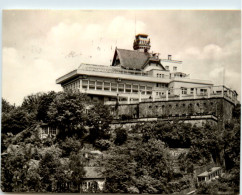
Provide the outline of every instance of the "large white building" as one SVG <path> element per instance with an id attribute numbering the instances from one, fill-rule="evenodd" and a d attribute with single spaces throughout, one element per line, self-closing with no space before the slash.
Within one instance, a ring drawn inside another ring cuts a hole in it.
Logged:
<path id="1" fill-rule="evenodd" d="M 235 103 L 237 99 L 237 93 L 234 91 L 224 86 L 214 86 L 212 82 L 207 80 L 190 79 L 190 75 L 183 72 L 182 69 L 182 61 L 173 60 L 170 54 L 167 59 L 160 59 L 158 53 L 149 52 L 150 48 L 150 40 L 146 34 L 137 34 L 135 38 L 133 45 L 134 50 L 120 49 L 116 48 L 111 66 L 87 64 L 82 64 L 75 70 L 57 79 L 56 83 L 61 85 L 64 90 L 78 90 L 86 94 L 95 101 L 101 100 L 110 105 L 118 99 L 122 103 L 131 103 L 141 101 L 153 101 L 179 99 L 190 99 L 216 97 L 224 97 Z"/>

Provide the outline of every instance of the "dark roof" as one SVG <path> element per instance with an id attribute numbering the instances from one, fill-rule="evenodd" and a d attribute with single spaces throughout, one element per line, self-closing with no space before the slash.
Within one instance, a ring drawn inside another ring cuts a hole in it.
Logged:
<path id="1" fill-rule="evenodd" d="M 143 66 L 147 61 L 149 57 L 149 54 L 144 52 L 140 52 L 135 50 L 116 49 L 114 59 L 115 60 L 117 53 L 120 59 L 121 65 L 124 68 L 132 69 L 141 70 Z"/>
<path id="2" fill-rule="evenodd" d="M 97 178 L 103 178 L 102 171 L 103 171 L 103 167 L 84 167 L 84 169 L 86 172 L 84 179 L 85 178 L 87 179 L 94 178 L 92 179 Z"/>
<path id="3" fill-rule="evenodd" d="M 165 69 L 158 58 L 154 56 L 151 56 L 151 54 L 147 52 L 142 52 L 135 50 L 117 49 L 116 48 L 115 53 L 113 59 L 112 66 L 114 65 L 116 58 L 117 54 L 119 56 L 121 67 L 127 69 L 131 69 L 140 70 L 144 69 L 147 64 L 151 61 L 155 62 L 159 64 L 164 71 Z"/>

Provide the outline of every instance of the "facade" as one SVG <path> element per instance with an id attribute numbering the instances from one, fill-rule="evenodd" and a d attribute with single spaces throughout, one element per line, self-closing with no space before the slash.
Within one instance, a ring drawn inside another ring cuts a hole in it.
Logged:
<path id="1" fill-rule="evenodd" d="M 150 48 L 150 39 L 148 39 L 148 35 L 142 34 L 137 34 L 135 38 L 133 45 L 134 50 L 120 49 L 116 48 L 111 66 L 96 65 L 88 64 L 82 64 L 75 70 L 57 79 L 56 83 L 61 85 L 65 91 L 68 90 L 77 90 L 88 95 L 94 102 L 100 100 L 107 104 L 115 104 L 118 99 L 120 104 L 130 104 L 139 102 L 156 101 L 163 101 L 189 99 L 195 99 L 219 97 L 225 98 L 235 104 L 237 100 L 237 93 L 234 91 L 224 86 L 214 86 L 211 81 L 195 79 L 191 79 L 189 74 L 184 73 L 182 70 L 182 61 L 173 60 L 170 54 L 167 59 L 160 59 L 158 53 L 149 52 Z"/>

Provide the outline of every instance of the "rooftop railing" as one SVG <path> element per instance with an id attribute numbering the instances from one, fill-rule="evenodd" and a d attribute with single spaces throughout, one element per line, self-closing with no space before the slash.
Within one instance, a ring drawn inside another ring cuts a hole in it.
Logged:
<path id="1" fill-rule="evenodd" d="M 119 74 L 123 74 L 139 76 L 153 77 L 157 78 L 156 76 L 150 75 L 149 76 L 148 72 L 141 71 L 135 70 L 124 69 L 119 67 L 117 67 L 111 66 L 113 67 L 108 66 L 92 65 L 84 65 L 84 64 L 79 67 L 79 70 L 88 71 L 97 72 L 114 73 Z M 165 75 L 161 78 L 169 79 L 170 77 L 171 76 Z"/>

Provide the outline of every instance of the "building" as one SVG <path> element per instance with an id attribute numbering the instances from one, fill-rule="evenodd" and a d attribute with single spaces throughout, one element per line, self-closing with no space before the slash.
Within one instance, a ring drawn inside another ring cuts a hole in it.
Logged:
<path id="1" fill-rule="evenodd" d="M 52 127 L 46 124 L 42 124 L 42 125 L 38 127 L 38 132 L 40 140 L 41 139 L 45 139 L 49 137 L 51 138 L 55 138 L 59 132 L 59 131 L 56 127 Z"/>
<path id="2" fill-rule="evenodd" d="M 105 179 L 103 175 L 102 176 L 102 171 L 105 170 L 101 167 L 84 167 L 84 169 L 86 173 L 83 179 L 82 180 L 81 187 L 81 191 L 84 192 L 99 192 L 103 191 L 104 186 L 105 182 Z"/>
<path id="3" fill-rule="evenodd" d="M 209 182 L 219 177 L 222 173 L 222 168 L 220 167 L 214 167 L 202 173 L 197 176 L 197 181 L 198 183 L 205 182 Z"/>
<path id="4" fill-rule="evenodd" d="M 120 120 L 129 119 L 135 119 L 134 123 L 140 120 L 144 121 L 157 120 L 172 120 L 176 119 L 188 122 L 200 123 L 209 122 L 224 125 L 224 121 L 229 121 L 232 117 L 232 109 L 237 103 L 237 98 L 238 94 L 233 90 L 225 86 L 214 86 L 211 81 L 195 79 L 191 79 L 189 74 L 182 72 L 182 61 L 174 60 L 170 54 L 167 59 L 159 59 L 159 53 L 150 52 L 150 40 L 146 34 L 137 34 L 133 44 L 133 50 L 120 49 L 116 48 L 114 54 L 111 66 L 96 65 L 88 64 L 82 64 L 75 70 L 57 79 L 56 83 L 61 85 L 65 91 L 72 90 L 76 90 L 86 94 L 93 102 L 97 101 L 101 101 L 110 106 L 114 119 Z"/>
<path id="5" fill-rule="evenodd" d="M 237 93 L 234 91 L 224 86 L 214 86 L 211 81 L 195 79 L 191 79 L 189 74 L 184 73 L 182 70 L 182 61 L 173 60 L 170 54 L 167 59 L 160 59 L 158 53 L 149 52 L 150 48 L 150 40 L 146 34 L 137 34 L 135 38 L 133 45 L 134 50 L 120 49 L 116 48 L 111 66 L 96 65 L 90 64 L 82 64 L 75 70 L 57 79 L 56 83 L 61 85 L 65 91 L 68 90 L 77 90 L 88 95 L 94 101 L 101 100 L 107 104 L 115 103 L 117 99 L 122 103 L 132 103 L 152 100 L 153 101 L 181 99 L 198 99 L 202 97 L 225 97 L 234 102 L 237 100 Z"/>

